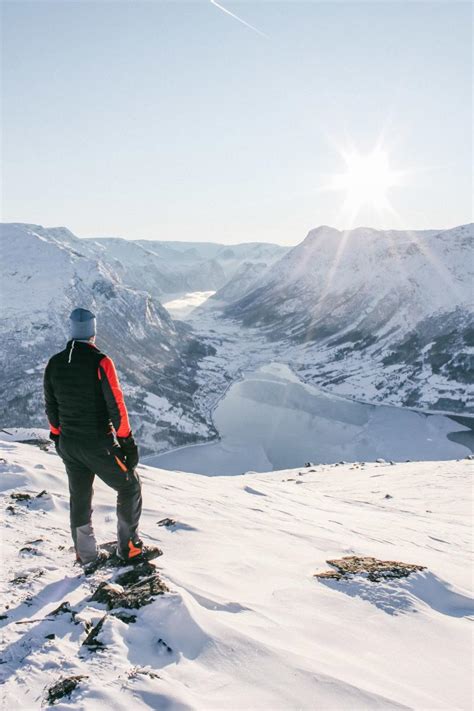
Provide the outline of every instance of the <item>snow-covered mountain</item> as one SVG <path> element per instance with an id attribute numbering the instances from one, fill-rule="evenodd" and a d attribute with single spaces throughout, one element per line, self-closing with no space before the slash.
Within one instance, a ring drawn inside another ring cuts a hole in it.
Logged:
<path id="1" fill-rule="evenodd" d="M 137 602 L 108 609 L 96 591 L 102 583 L 114 582 L 115 596 L 128 589 L 123 570 L 103 569 L 88 577 L 73 563 L 68 518 L 68 490 L 63 466 L 56 453 L 9 441 L 0 441 L 1 498 L 4 530 L 0 578 L 2 643 L 0 674 L 1 708 L 44 709 L 49 694 L 59 699 L 58 708 L 192 711 L 235 709 L 251 711 L 404 709 L 462 711 L 471 709 L 472 629 L 474 607 L 469 549 L 472 521 L 472 461 L 389 464 L 377 463 L 322 466 L 234 477 L 207 477 L 138 466 L 146 500 L 140 533 L 147 544 L 157 544 L 164 550 L 141 605 Z M 393 578 L 375 578 L 363 572 L 339 577 L 330 561 L 348 556 L 366 556 L 423 567 L 405 577 L 396 577 L 397 567 L 392 564 Z M 94 527 L 101 543 L 115 539 L 115 495 L 99 480 L 95 486 Z M 314 577 L 329 570 L 332 577 Z M 153 577 L 161 586 L 150 588 Z"/>
<path id="2" fill-rule="evenodd" d="M 472 224 L 444 231 L 404 232 L 375 230 L 364 228 L 343 232 L 324 226 L 310 232 L 304 241 L 285 255 L 263 275 L 258 286 L 226 307 L 224 314 L 249 326 L 257 327 L 270 339 L 296 345 L 292 353 L 293 361 L 304 377 L 344 394 L 362 399 L 451 412 L 474 412 L 474 393 L 468 391 L 474 373 L 473 263 L 472 244 L 474 229 Z"/>
<path id="3" fill-rule="evenodd" d="M 192 395 L 196 387 L 194 377 L 197 361 L 207 350 L 191 335 L 188 327 L 171 319 L 167 311 L 144 290 L 133 289 L 125 285 L 110 260 L 97 257 L 96 248 L 85 240 L 80 240 L 65 229 L 45 229 L 35 225 L 3 224 L 0 231 L 1 259 L 0 267 L 2 310 L 0 321 L 0 336 L 3 345 L 0 358 L 1 376 L 0 422 L 12 425 L 44 423 L 42 395 L 42 376 L 46 362 L 52 354 L 63 348 L 68 337 L 68 317 L 71 310 L 79 305 L 96 312 L 98 323 L 98 346 L 112 355 L 126 386 L 126 392 L 131 411 L 131 421 L 144 449 L 154 451 L 214 434 L 213 430 L 192 406 Z"/>
<path id="4" fill-rule="evenodd" d="M 80 240 L 91 242 L 101 247 L 103 259 L 112 260 L 114 267 L 124 282 L 131 287 L 145 290 L 157 298 L 161 298 L 165 294 L 210 290 L 216 290 L 227 280 L 223 268 L 217 260 L 196 255 L 189 255 L 155 242 L 125 240 L 120 238 L 105 238 L 96 240 Z"/>
<path id="5" fill-rule="evenodd" d="M 206 262 L 217 265 L 222 271 L 222 277 L 219 284 L 217 280 L 200 282 L 195 288 L 196 291 L 205 291 L 217 289 L 223 286 L 239 272 L 243 274 L 247 269 L 268 267 L 280 259 L 291 248 L 271 243 L 245 243 L 233 245 L 224 245 L 217 243 L 149 241 L 141 240 L 137 242 L 148 250 L 155 251 L 165 260 L 170 263 L 183 265 L 187 263 L 198 272 Z"/>
<path id="6" fill-rule="evenodd" d="M 244 261 L 234 273 L 232 277 L 214 294 L 208 302 L 205 302 L 204 307 L 208 306 L 212 306 L 214 301 L 232 302 L 239 299 L 246 293 L 257 286 L 259 281 L 270 266 L 265 262 L 252 262 Z"/>

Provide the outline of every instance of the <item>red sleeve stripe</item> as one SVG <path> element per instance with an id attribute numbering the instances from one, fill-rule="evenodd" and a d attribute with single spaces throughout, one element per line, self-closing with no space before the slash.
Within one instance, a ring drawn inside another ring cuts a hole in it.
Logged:
<path id="1" fill-rule="evenodd" d="M 113 361 L 107 356 L 101 360 L 99 365 L 106 377 L 111 390 L 112 395 L 119 413 L 119 422 L 113 422 L 117 436 L 122 437 L 127 437 L 130 433 L 131 429 L 128 417 L 127 409 L 125 404 L 122 390 L 120 386 L 116 370 Z"/>
<path id="2" fill-rule="evenodd" d="M 61 431 L 61 427 L 56 427 L 49 423 L 51 433 L 55 435 L 59 435 Z"/>

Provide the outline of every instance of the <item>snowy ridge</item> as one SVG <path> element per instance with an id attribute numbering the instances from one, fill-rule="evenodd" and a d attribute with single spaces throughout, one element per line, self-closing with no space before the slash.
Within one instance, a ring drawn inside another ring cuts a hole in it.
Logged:
<path id="1" fill-rule="evenodd" d="M 47 690 L 61 677 L 84 676 L 64 708 L 171 709 L 386 709 L 401 708 L 465 710 L 470 709 L 470 636 L 474 607 L 470 589 L 469 544 L 471 531 L 472 461 L 425 463 L 322 466 L 262 474 L 210 478 L 140 466 L 145 502 L 142 530 L 143 540 L 161 545 L 165 555 L 158 560 L 160 572 L 170 591 L 137 611 L 136 623 L 128 624 L 108 614 L 98 639 L 106 646 L 94 652 L 83 647 L 87 622 L 95 623 L 104 616 L 104 605 L 91 601 L 92 591 L 111 574 L 104 570 L 86 579 L 73 564 L 69 547 L 67 483 L 62 464 L 54 452 L 41 452 L 36 447 L 0 441 L 4 531 L 2 550 L 2 616 L 1 692 L 4 705 L 39 710 Z M 313 574 L 328 568 L 326 560 L 350 554 L 369 555 L 423 565 L 426 569 L 405 579 L 372 583 L 362 576 L 343 582 L 317 580 Z M 94 521 L 99 540 L 112 540 L 115 527 L 113 494 L 98 481 L 95 494 Z M 52 617 L 51 612 L 67 600 L 75 617 L 69 611 Z M 30 493 L 29 502 L 12 498 L 11 493 Z M 169 527 L 156 525 L 165 516 L 176 520 Z"/>

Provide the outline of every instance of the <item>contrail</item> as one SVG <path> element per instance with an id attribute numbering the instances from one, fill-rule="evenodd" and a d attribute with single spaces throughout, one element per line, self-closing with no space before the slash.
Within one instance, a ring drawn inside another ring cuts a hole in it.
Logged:
<path id="1" fill-rule="evenodd" d="M 255 32 L 260 35 L 268 39 L 269 39 L 269 36 L 255 27 L 245 21 L 236 15 L 234 14 L 214 0 L 210 0 L 211 4 L 212 4 L 247 27 Z"/>

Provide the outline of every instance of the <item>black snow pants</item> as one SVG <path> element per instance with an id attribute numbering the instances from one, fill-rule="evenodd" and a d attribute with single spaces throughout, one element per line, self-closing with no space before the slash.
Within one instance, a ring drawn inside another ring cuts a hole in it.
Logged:
<path id="1" fill-rule="evenodd" d="M 138 526 L 142 508 L 141 482 L 135 470 L 129 471 L 124 463 L 121 449 L 112 435 L 99 439 L 83 443 L 73 439 L 66 438 L 61 434 L 58 445 L 58 452 L 64 462 L 69 480 L 70 502 L 70 515 L 71 531 L 77 557 L 84 564 L 93 561 L 97 555 L 97 544 L 91 521 L 92 510 L 93 483 L 95 475 L 117 492 L 117 537 L 119 551 L 126 557 L 129 549 L 128 544 L 138 538 Z"/>

